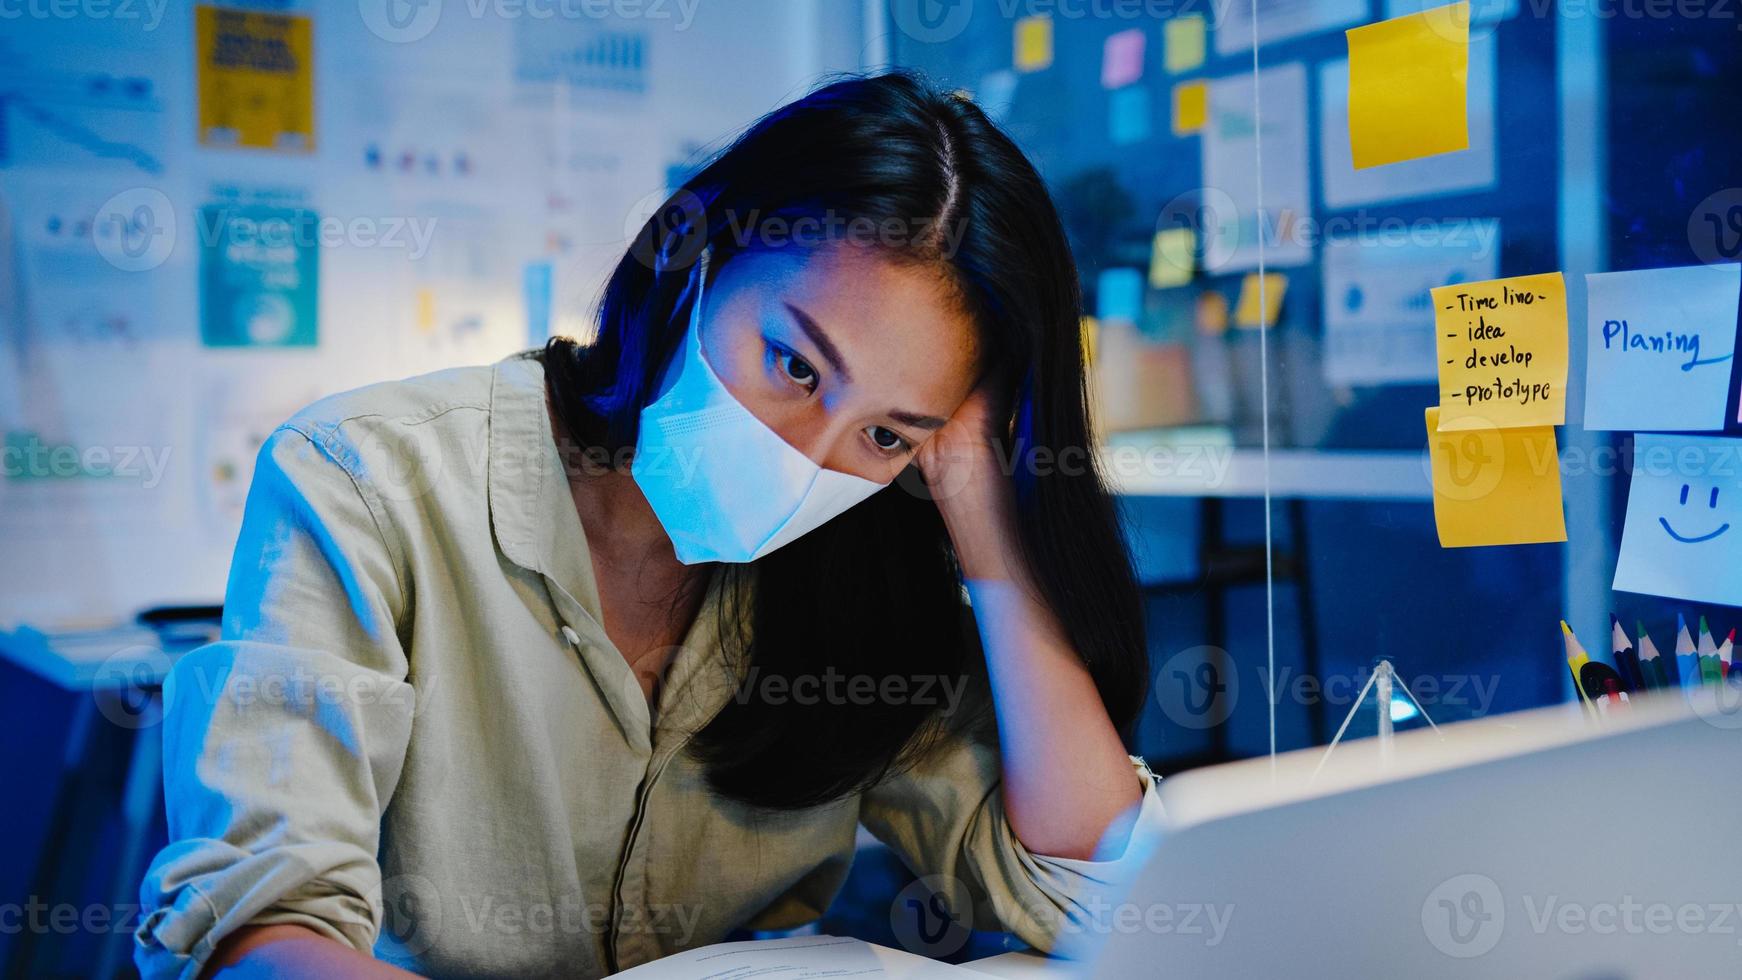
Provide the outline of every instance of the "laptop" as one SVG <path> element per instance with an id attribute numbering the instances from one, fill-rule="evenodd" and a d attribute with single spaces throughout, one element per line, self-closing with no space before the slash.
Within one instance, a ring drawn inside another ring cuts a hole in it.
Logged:
<path id="1" fill-rule="evenodd" d="M 1440 978 L 1742 978 L 1742 689 L 1721 688 L 1643 696 L 1599 718 L 1565 705 L 1398 734 L 1387 748 L 1371 738 L 1341 744 L 1326 761 L 1323 747 L 1189 772 L 1163 781 L 1161 793 L 1173 828 L 1136 879 L 1123 906 L 1103 918 L 1088 975 L 1115 980 L 1141 977 Z"/>

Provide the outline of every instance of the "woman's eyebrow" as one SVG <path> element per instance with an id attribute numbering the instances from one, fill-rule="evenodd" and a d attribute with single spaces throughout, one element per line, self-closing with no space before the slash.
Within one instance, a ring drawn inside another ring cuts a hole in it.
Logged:
<path id="1" fill-rule="evenodd" d="M 783 302 L 784 307 L 792 314 L 800 328 L 817 348 L 831 369 L 845 382 L 851 382 L 851 375 L 841 358 L 838 350 L 828 336 L 811 316 L 803 310 L 789 302 Z"/>
<path id="2" fill-rule="evenodd" d="M 891 411 L 889 414 L 892 419 L 903 424 L 929 430 L 936 430 L 946 424 L 946 419 L 934 416 L 922 415 L 901 411 Z"/>

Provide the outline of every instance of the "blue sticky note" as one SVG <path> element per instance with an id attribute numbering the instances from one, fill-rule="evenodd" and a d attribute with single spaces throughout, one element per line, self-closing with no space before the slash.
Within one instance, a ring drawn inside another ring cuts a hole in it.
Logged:
<path id="1" fill-rule="evenodd" d="M 1632 476 L 1621 546 L 1613 586 L 1616 590 L 1742 607 L 1742 440 L 1713 437 L 1642 434 L 1635 441 Z"/>
<path id="2" fill-rule="evenodd" d="M 1739 293 L 1742 289 L 1742 263 L 1587 274 L 1587 362 L 1584 427 L 1589 430 L 1656 431 L 1707 431 L 1723 429 L 1736 336 Z"/>
<path id="3" fill-rule="evenodd" d="M 1135 324 L 1140 322 L 1142 307 L 1144 280 L 1140 269 L 1119 267 L 1103 270 L 1098 277 L 1096 295 L 1096 317 L 1102 321 L 1123 321 Z"/>
<path id="4" fill-rule="evenodd" d="M 1149 137 L 1151 130 L 1151 108 L 1148 89 L 1140 84 L 1112 91 L 1109 96 L 1109 135 L 1114 144 L 1123 145 L 1139 142 Z"/>

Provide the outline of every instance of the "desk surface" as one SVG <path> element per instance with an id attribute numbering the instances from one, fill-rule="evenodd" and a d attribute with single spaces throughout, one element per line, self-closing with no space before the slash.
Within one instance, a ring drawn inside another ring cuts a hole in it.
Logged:
<path id="1" fill-rule="evenodd" d="M 1053 980 L 1072 975 L 1072 971 L 1062 962 L 1031 951 L 1019 951 L 1001 954 L 961 964 L 964 968 L 1007 980 Z"/>

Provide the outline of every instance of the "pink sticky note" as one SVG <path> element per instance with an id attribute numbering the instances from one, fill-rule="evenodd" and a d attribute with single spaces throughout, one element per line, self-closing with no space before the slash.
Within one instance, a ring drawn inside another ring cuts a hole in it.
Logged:
<path id="1" fill-rule="evenodd" d="M 1108 89 L 1118 88 L 1136 82 L 1142 77 L 1147 36 L 1141 28 L 1134 28 L 1110 35 L 1104 43 L 1104 54 L 1101 78 L 1101 84 Z"/>

